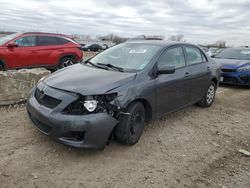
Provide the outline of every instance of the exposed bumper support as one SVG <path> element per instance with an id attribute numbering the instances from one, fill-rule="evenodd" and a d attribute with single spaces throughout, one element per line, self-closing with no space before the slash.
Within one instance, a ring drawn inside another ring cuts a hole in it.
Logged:
<path id="1" fill-rule="evenodd" d="M 30 118 L 33 123 L 37 129 L 41 131 L 43 134 L 48 135 L 55 139 L 59 142 L 70 146 L 82 148 L 103 149 L 105 146 L 113 129 L 118 122 L 115 118 L 105 113 L 99 113 L 84 115 L 69 115 L 63 114 L 57 111 L 52 110 L 39 104 L 34 96 L 34 90 L 27 102 L 27 110 Z"/>

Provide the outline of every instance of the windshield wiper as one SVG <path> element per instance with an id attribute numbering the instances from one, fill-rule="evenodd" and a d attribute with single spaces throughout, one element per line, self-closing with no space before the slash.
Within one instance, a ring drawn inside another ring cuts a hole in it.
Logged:
<path id="1" fill-rule="evenodd" d="M 101 66 L 99 66 L 93 63 L 89 60 L 87 60 L 82 63 L 87 64 L 89 64 L 94 67 L 103 69 L 107 70 L 109 69 Z"/>
<path id="2" fill-rule="evenodd" d="M 97 63 L 97 65 L 105 66 L 106 67 L 118 70 L 118 71 L 122 72 L 125 70 L 121 67 L 120 67 L 110 64 Z"/>

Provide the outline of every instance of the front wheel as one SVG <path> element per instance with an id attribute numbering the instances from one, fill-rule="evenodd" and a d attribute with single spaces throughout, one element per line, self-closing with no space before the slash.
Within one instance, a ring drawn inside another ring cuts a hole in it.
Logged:
<path id="1" fill-rule="evenodd" d="M 125 111 L 129 114 L 125 114 L 120 118 L 120 122 L 115 129 L 115 137 L 117 141 L 123 144 L 129 145 L 133 145 L 137 143 L 141 136 L 145 123 L 145 110 L 143 104 L 139 102 L 135 102 L 128 106 L 127 111 Z"/>
<path id="2" fill-rule="evenodd" d="M 207 89 L 205 94 L 202 99 L 198 104 L 199 105 L 203 107 L 207 107 L 211 106 L 214 101 L 216 92 L 216 87 L 214 82 L 211 82 L 208 88 Z"/>
<path id="3" fill-rule="evenodd" d="M 4 71 L 5 70 L 3 65 L 0 61 L 0 71 Z"/>

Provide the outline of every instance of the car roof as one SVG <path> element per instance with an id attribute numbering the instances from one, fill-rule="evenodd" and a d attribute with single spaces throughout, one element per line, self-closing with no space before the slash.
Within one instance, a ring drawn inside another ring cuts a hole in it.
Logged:
<path id="1" fill-rule="evenodd" d="M 128 41 L 125 43 L 129 43 L 142 44 L 149 44 L 162 46 L 162 47 L 171 45 L 180 44 L 192 45 L 197 46 L 197 45 L 189 43 L 184 43 L 176 41 L 159 40 L 130 40 L 132 41 Z"/>
<path id="2" fill-rule="evenodd" d="M 40 35 L 53 36 L 64 37 L 71 38 L 69 36 L 61 34 L 53 33 L 39 32 L 25 32 L 20 34 L 25 35 Z"/>

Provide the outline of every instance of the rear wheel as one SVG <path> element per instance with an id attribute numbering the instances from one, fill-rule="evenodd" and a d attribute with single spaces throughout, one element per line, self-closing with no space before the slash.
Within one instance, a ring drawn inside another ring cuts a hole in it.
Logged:
<path id="1" fill-rule="evenodd" d="M 63 58 L 62 58 L 59 65 L 59 69 L 67 67 L 72 65 L 76 63 L 75 59 L 71 57 L 65 57 Z"/>
<path id="2" fill-rule="evenodd" d="M 143 104 L 142 104 L 139 102 L 135 102 L 128 106 L 127 111 L 127 113 L 130 115 L 122 115 L 121 119 L 120 117 L 120 122 L 117 126 L 115 130 L 115 137 L 117 141 L 123 144 L 130 145 L 136 144 L 140 138 L 145 124 L 145 110 Z"/>
<path id="3" fill-rule="evenodd" d="M 203 107 L 207 107 L 211 106 L 214 101 L 216 91 L 216 87 L 214 82 L 211 82 L 207 90 L 202 99 L 198 104 L 199 105 Z"/>

